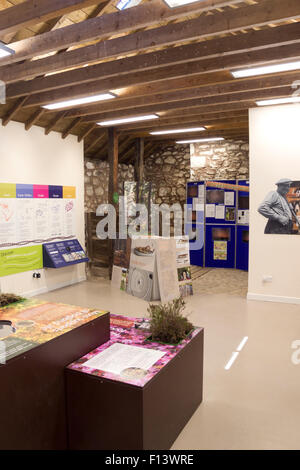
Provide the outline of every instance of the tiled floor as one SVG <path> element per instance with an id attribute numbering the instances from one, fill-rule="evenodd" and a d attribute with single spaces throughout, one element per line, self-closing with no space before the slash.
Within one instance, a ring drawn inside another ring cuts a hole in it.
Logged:
<path id="1" fill-rule="evenodd" d="M 206 268 L 192 267 L 193 288 L 194 294 L 223 294 L 234 295 L 246 298 L 248 287 L 248 273 L 244 271 L 233 269 L 222 269 Z"/>
<path id="2" fill-rule="evenodd" d="M 205 327 L 204 401 L 173 445 L 173 449 L 300 449 L 300 365 L 293 365 L 291 358 L 293 352 L 291 345 L 294 340 L 300 340 L 300 306 L 294 305 L 257 302 L 250 302 L 240 295 L 224 293 L 209 294 L 203 290 L 187 300 L 187 311 L 194 324 Z M 86 282 L 43 295 L 41 298 L 85 306 L 107 309 L 114 313 L 136 316 L 147 316 L 147 303 L 111 287 L 109 280 L 96 282 Z M 232 354 L 245 336 L 249 337 L 248 341 L 229 371 L 224 369 Z"/>

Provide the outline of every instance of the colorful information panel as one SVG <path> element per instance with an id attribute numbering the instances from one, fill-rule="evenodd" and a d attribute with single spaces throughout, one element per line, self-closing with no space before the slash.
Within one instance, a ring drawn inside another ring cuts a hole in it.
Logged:
<path id="1" fill-rule="evenodd" d="M 76 188 L 68 186 L 51 186 L 45 185 L 0 183 L 0 250 L 10 248 L 24 246 L 37 245 L 56 240 L 62 240 L 76 237 Z"/>
<path id="2" fill-rule="evenodd" d="M 134 385 L 142 388 L 189 343 L 201 330 L 197 328 L 184 340 L 179 345 L 171 345 L 148 341 L 149 334 L 149 320 L 144 320 L 140 318 L 131 318 L 118 315 L 110 315 L 111 321 L 111 340 L 68 366 L 68 368 L 89 374 L 109 379 Z"/>
<path id="3" fill-rule="evenodd" d="M 6 276 L 26 271 L 39 269 L 43 268 L 43 250 L 42 245 L 38 245 L 34 246 L 18 248 L 14 248 L 0 251 L 0 277 Z"/>
<path id="4" fill-rule="evenodd" d="M 0 364 L 22 354 L 27 351 L 47 342 L 96 318 L 107 313 L 106 311 L 89 309 L 71 305 L 60 304 L 39 301 L 36 299 L 30 299 L 23 302 L 18 302 L 7 307 L 0 309 L 0 324 L 7 321 L 12 322 L 13 332 L 7 336 L 0 339 Z"/>
<path id="5" fill-rule="evenodd" d="M 43 245 L 44 261 L 44 267 L 53 268 L 59 268 L 71 265 L 89 261 L 81 245 L 77 239 L 72 240 L 64 241 L 61 242 L 51 243 Z"/>

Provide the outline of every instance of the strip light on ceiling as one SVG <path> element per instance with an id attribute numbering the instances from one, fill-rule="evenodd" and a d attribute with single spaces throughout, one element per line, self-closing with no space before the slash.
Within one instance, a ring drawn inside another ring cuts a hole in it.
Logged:
<path id="1" fill-rule="evenodd" d="M 102 101 L 108 100 L 116 98 L 116 95 L 115 95 L 111 93 L 105 93 L 103 94 L 95 95 L 87 97 L 69 100 L 64 101 L 56 103 L 49 104 L 42 106 L 44 108 L 49 110 L 53 110 L 63 108 L 77 106 L 79 105 L 92 103 Z"/>
<path id="2" fill-rule="evenodd" d="M 171 134 L 186 133 L 202 131 L 204 131 L 207 129 L 204 127 L 198 127 L 194 128 L 178 129 L 167 130 L 159 131 L 155 131 L 149 133 L 152 135 L 164 135 Z"/>
<path id="3" fill-rule="evenodd" d="M 266 100 L 256 101 L 256 105 L 259 106 L 267 106 L 276 105 L 289 104 L 300 103 L 300 95 L 299 97 L 293 96 L 295 97 L 283 98 L 274 99 Z"/>
<path id="4" fill-rule="evenodd" d="M 15 54 L 15 51 L 4 44 L 0 41 L 0 58 L 8 57 L 9 56 Z"/>
<path id="5" fill-rule="evenodd" d="M 132 7 L 136 6 L 141 3 L 141 0 L 120 0 L 116 6 L 117 9 L 121 11 Z"/>
<path id="6" fill-rule="evenodd" d="M 101 126 L 111 126 L 137 122 L 142 121 L 150 120 L 159 118 L 159 116 L 155 114 L 151 114 L 149 115 L 137 116 L 133 117 L 123 118 L 98 122 L 97 124 Z"/>
<path id="7" fill-rule="evenodd" d="M 225 139 L 222 137 L 216 137 L 214 138 L 210 138 L 196 139 L 186 140 L 178 141 L 175 143 L 180 144 L 184 144 L 208 142 L 224 141 Z"/>
<path id="8" fill-rule="evenodd" d="M 164 0 L 165 2 L 170 8 L 174 8 L 189 4 L 195 3 L 204 0 Z"/>
<path id="9" fill-rule="evenodd" d="M 300 70 L 300 61 L 296 61 L 294 62 L 284 63 L 268 65 L 264 66 L 255 67 L 233 71 L 231 73 L 234 78 L 243 78 L 261 75 L 271 74 L 276 73 Z"/>

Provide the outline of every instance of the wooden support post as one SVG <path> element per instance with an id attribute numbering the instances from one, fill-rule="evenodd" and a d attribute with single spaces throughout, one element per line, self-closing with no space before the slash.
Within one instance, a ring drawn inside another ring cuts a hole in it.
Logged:
<path id="1" fill-rule="evenodd" d="M 136 179 L 138 183 L 138 187 L 139 186 L 143 183 L 144 175 L 144 138 L 137 138 L 136 141 L 136 156 L 135 169 Z"/>
<path id="2" fill-rule="evenodd" d="M 118 225 L 118 204 L 113 196 L 118 193 L 118 136 L 117 132 L 115 128 L 108 128 L 108 151 L 109 173 L 108 201 L 109 204 L 113 204 L 116 210 L 117 218 L 116 216 L 117 227 Z M 113 259 L 113 247 L 114 245 L 113 240 L 109 240 L 109 267 L 110 279 L 112 275 Z"/>
<path id="3" fill-rule="evenodd" d="M 116 207 L 118 206 L 115 204 L 113 199 L 114 193 L 118 193 L 118 137 L 117 132 L 115 128 L 108 128 L 108 150 L 109 172 L 109 179 L 108 198 L 108 202 Z"/>

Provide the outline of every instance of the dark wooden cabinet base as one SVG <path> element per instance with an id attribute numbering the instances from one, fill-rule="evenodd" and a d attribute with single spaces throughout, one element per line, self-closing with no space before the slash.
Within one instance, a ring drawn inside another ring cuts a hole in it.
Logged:
<path id="1" fill-rule="evenodd" d="M 11 450 L 22 449 L 30 450 L 67 449 L 67 428 L 65 398 L 64 367 L 76 359 L 103 343 L 108 341 L 110 336 L 109 323 L 109 312 L 75 329 L 10 360 L 7 364 L 0 366 L 0 395 L 1 413 L 0 449 L 7 449 Z"/>
<path id="2" fill-rule="evenodd" d="M 203 379 L 203 329 L 149 382 L 143 388 L 91 375 L 71 369 L 66 369 L 67 404 L 69 431 L 69 445 L 71 449 L 118 450 L 163 449 L 169 449 L 181 431 L 202 401 Z"/>

